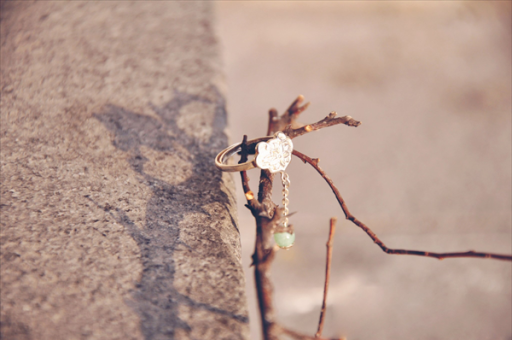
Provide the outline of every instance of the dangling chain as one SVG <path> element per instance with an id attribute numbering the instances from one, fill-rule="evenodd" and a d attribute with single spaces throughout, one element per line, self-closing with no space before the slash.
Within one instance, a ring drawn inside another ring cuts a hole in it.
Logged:
<path id="1" fill-rule="evenodd" d="M 288 207 L 289 201 L 288 197 L 290 184 L 290 180 L 288 174 L 282 170 L 281 175 L 281 180 L 283 185 L 283 189 L 282 191 L 283 197 L 282 204 L 284 208 L 284 221 L 283 226 L 285 229 L 288 225 L 288 215 L 289 211 Z"/>

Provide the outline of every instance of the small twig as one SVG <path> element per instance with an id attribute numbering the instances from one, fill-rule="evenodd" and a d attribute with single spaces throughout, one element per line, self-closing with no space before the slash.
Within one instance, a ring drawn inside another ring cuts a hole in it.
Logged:
<path id="1" fill-rule="evenodd" d="M 292 103 L 289 107 L 285 112 L 281 118 L 283 124 L 289 124 L 298 117 L 298 115 L 307 109 L 310 104 L 309 102 L 301 106 L 301 105 L 304 100 L 304 99 L 303 95 L 299 95 Z"/>
<path id="2" fill-rule="evenodd" d="M 269 127 L 267 135 L 270 135 L 278 131 L 283 131 L 287 126 L 291 126 L 293 128 L 298 128 L 304 125 L 299 123 L 298 124 L 297 119 L 300 113 L 301 113 L 307 109 L 310 103 L 309 102 L 301 106 L 302 102 L 304 101 L 304 97 L 300 94 L 292 103 L 287 110 L 277 119 L 277 112 L 275 109 L 271 109 L 271 111 L 275 111 L 273 113 L 269 112 L 269 115 L 271 115 L 269 122 Z M 270 124 L 272 124 L 272 129 L 270 128 Z M 275 113 L 274 117 L 272 115 Z"/>
<path id="3" fill-rule="evenodd" d="M 272 301 L 273 297 L 273 287 L 270 277 L 270 267 L 275 255 L 275 251 L 272 245 L 272 237 L 274 229 L 279 223 L 282 216 L 282 208 L 277 207 L 272 200 L 272 188 L 274 176 L 267 170 L 261 170 L 257 200 L 254 196 L 248 184 L 249 180 L 246 173 L 242 171 L 242 184 L 248 203 L 248 207 L 256 220 L 256 235 L 255 250 L 252 258 L 255 269 L 255 282 L 262 325 L 263 338 L 266 340 L 273 340 L 277 339 L 278 335 L 283 328 L 276 323 L 274 319 L 274 310 Z M 299 96 L 285 113 L 277 120 L 277 112 L 274 108 L 269 111 L 269 118 L 267 134 L 270 135 L 280 130 L 289 125 L 294 126 L 296 117 L 307 107 L 307 104 L 301 107 L 300 104 L 303 100 L 303 96 Z M 248 152 L 246 143 L 248 138 L 244 137 L 242 144 L 242 155 L 241 162 L 246 161 Z M 311 337 L 303 336 L 297 333 L 291 331 L 285 332 L 289 336 L 293 336 L 298 339 L 314 339 Z"/>
<path id="4" fill-rule="evenodd" d="M 273 176 L 267 171 L 262 171 L 260 179 L 259 192 L 258 199 L 256 199 L 249 186 L 249 179 L 246 171 L 242 171 L 241 176 L 244 193 L 248 202 L 247 206 L 256 220 L 256 238 L 255 249 L 252 259 L 252 264 L 255 268 L 255 280 L 264 339 L 269 340 L 274 339 L 271 333 L 272 326 L 274 325 L 274 311 L 272 303 L 272 296 L 273 288 L 269 276 L 269 269 L 274 257 L 275 253 L 273 249 L 270 245 L 270 240 L 272 235 L 272 231 L 276 222 L 274 218 L 279 218 L 279 214 L 275 214 L 275 205 L 271 202 L 272 190 L 272 182 Z M 239 163 L 242 163 L 248 160 L 247 139 L 245 135 L 241 144 L 241 157 Z"/>
<path id="5" fill-rule="evenodd" d="M 327 175 L 318 165 L 319 160 L 310 158 L 296 150 L 293 150 L 293 154 L 299 158 L 305 163 L 311 164 L 328 184 L 335 195 L 347 219 L 351 221 L 367 233 L 367 234 L 386 254 L 409 255 L 422 256 L 436 258 L 441 260 L 445 258 L 488 258 L 502 260 L 512 261 L 512 255 L 490 253 L 470 251 L 464 252 L 440 253 L 422 251 L 399 249 L 392 249 L 387 247 L 377 236 L 372 230 L 350 213 L 341 195 L 331 179 Z"/>
<path id="6" fill-rule="evenodd" d="M 254 196 L 248 184 L 249 179 L 246 173 L 242 171 L 242 177 L 243 187 L 245 195 L 248 200 L 248 207 L 256 220 L 256 237 L 255 248 L 252 258 L 252 264 L 254 267 L 254 276 L 262 328 L 262 333 L 264 340 L 273 340 L 277 338 L 273 335 L 274 319 L 274 310 L 272 301 L 273 295 L 273 287 L 270 277 L 270 266 L 273 261 L 275 254 L 271 241 L 274 228 L 280 215 L 276 205 L 272 201 L 272 188 L 274 175 L 267 170 L 261 170 L 257 200 Z M 268 134 L 272 134 L 279 123 L 275 118 L 277 117 L 277 111 L 269 110 Z M 241 161 L 247 161 L 247 146 L 242 145 L 242 155 Z M 244 137 L 243 145 L 248 140 Z"/>
<path id="7" fill-rule="evenodd" d="M 331 266 L 332 258 L 332 253 L 333 239 L 335 231 L 337 219 L 334 217 L 330 219 L 330 228 L 328 240 L 326 244 L 327 251 L 326 258 L 326 270 L 325 279 L 323 300 L 322 305 L 319 322 L 318 329 L 315 338 L 321 337 L 324 325 L 326 312 L 326 302 L 327 296 L 330 277 Z"/>
<path id="8" fill-rule="evenodd" d="M 275 108 L 271 108 L 269 111 L 269 119 L 267 132 L 267 136 L 271 136 L 272 135 L 279 130 L 279 124 L 278 113 L 276 109 Z"/>
<path id="9" fill-rule="evenodd" d="M 323 119 L 315 123 L 306 125 L 299 128 L 294 128 L 291 126 L 287 126 L 284 132 L 286 135 L 292 139 L 310 132 L 318 130 L 327 127 L 340 124 L 344 124 L 348 126 L 356 127 L 362 124 L 361 122 L 354 119 L 350 116 L 336 117 L 336 112 L 332 112 Z"/>

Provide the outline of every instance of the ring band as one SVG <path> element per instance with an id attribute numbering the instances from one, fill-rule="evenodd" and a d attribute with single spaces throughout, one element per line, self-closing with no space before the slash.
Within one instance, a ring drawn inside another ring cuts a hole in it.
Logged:
<path id="1" fill-rule="evenodd" d="M 248 170 L 257 167 L 263 170 L 269 170 L 271 173 L 284 172 L 287 166 L 290 162 L 293 149 L 293 144 L 290 138 L 281 132 L 277 132 L 274 136 L 267 136 L 252 140 L 247 142 L 248 154 L 256 154 L 254 159 L 241 164 L 233 165 L 227 165 L 226 163 L 229 158 L 241 148 L 241 143 L 235 144 L 227 148 L 218 154 L 215 160 L 216 166 L 223 171 L 234 172 Z"/>
<path id="2" fill-rule="evenodd" d="M 215 164 L 220 170 L 228 172 L 238 172 L 256 168 L 257 166 L 255 162 L 256 158 L 250 161 L 244 163 L 233 165 L 229 165 L 225 164 L 229 158 L 240 150 L 242 143 L 238 143 L 230 146 L 222 151 L 216 156 L 215 160 Z M 267 141 L 275 137 L 272 136 L 267 136 L 248 141 L 246 144 L 249 150 L 248 154 L 254 154 L 255 152 L 256 146 L 258 143 Z"/>

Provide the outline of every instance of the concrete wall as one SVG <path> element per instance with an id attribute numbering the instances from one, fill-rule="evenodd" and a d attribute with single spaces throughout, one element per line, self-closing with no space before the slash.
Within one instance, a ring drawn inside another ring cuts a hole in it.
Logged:
<path id="1" fill-rule="evenodd" d="M 244 339 L 249 331 L 232 178 L 216 170 L 213 164 L 215 154 L 227 145 L 225 105 L 217 42 L 212 29 L 212 7 L 207 3 L 145 2 L 3 2 L 1 28 L 1 243 L 1 335 L 7 339 Z"/>

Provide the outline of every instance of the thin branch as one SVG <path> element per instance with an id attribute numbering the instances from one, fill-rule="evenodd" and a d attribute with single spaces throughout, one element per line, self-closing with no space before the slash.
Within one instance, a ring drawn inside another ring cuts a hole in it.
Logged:
<path id="1" fill-rule="evenodd" d="M 255 250 L 252 257 L 255 270 L 255 280 L 264 337 L 265 340 L 273 340 L 272 336 L 270 332 L 273 322 L 274 310 L 273 312 L 272 297 L 273 288 L 269 276 L 269 269 L 274 257 L 275 253 L 271 244 L 272 231 L 276 222 L 280 215 L 275 213 L 275 206 L 272 202 L 268 202 L 272 195 L 272 184 L 273 176 L 267 171 L 262 171 L 259 188 L 259 199 L 256 199 L 249 186 L 249 178 L 245 170 L 241 172 L 242 186 L 248 203 L 247 206 L 257 221 Z M 247 136 L 245 135 L 241 144 L 241 157 L 239 163 L 242 163 L 248 160 Z"/>
<path id="2" fill-rule="evenodd" d="M 260 177 L 257 200 L 248 185 L 249 179 L 246 173 L 242 172 L 242 183 L 245 195 L 248 202 L 248 206 L 256 220 L 256 236 L 255 249 L 252 258 L 255 269 L 255 282 L 262 325 L 262 331 L 264 340 L 277 340 L 279 333 L 284 333 L 297 339 L 315 339 L 295 332 L 286 330 L 276 323 L 274 319 L 274 310 L 272 302 L 273 296 L 273 287 L 270 277 L 270 267 L 275 256 L 275 252 L 272 240 L 273 233 L 276 227 L 281 223 L 282 215 L 282 208 L 277 206 L 272 200 L 272 190 L 274 175 L 267 170 L 261 170 Z M 303 100 L 303 96 L 299 96 L 285 113 L 277 120 L 277 111 L 273 109 L 269 110 L 268 134 L 272 134 L 288 125 L 295 125 L 295 120 L 298 114 L 306 108 L 307 104 L 301 107 L 300 104 Z M 241 161 L 246 161 L 248 152 L 246 144 L 248 138 L 244 137 L 242 144 L 242 157 Z"/>
<path id="3" fill-rule="evenodd" d="M 273 124 L 272 134 L 278 131 L 283 131 L 287 126 L 291 125 L 292 128 L 300 128 L 305 124 L 300 124 L 297 120 L 299 114 L 306 110 L 310 104 L 309 102 L 301 106 L 302 102 L 304 101 L 304 97 L 300 94 L 292 103 L 284 113 L 277 120 L 277 110 L 276 115 L 272 122 L 268 122 Z"/>
<path id="4" fill-rule="evenodd" d="M 281 123 L 287 124 L 291 123 L 291 121 L 296 119 L 300 113 L 304 111 L 308 108 L 310 104 L 309 102 L 301 106 L 302 102 L 304 101 L 304 97 L 300 94 L 292 103 L 289 107 L 285 112 L 281 118 L 283 122 Z"/>
<path id="5" fill-rule="evenodd" d="M 306 163 L 310 164 L 324 179 L 328 184 L 336 197 L 347 219 L 351 221 L 359 227 L 387 254 L 408 255 L 422 256 L 436 258 L 441 260 L 445 258 L 488 258 L 492 259 L 512 261 L 512 255 L 490 253 L 470 251 L 464 252 L 440 253 L 422 251 L 399 249 L 392 249 L 387 247 L 377 236 L 372 230 L 350 213 L 346 204 L 338 190 L 331 179 L 327 175 L 318 165 L 319 161 L 318 159 L 313 159 L 303 154 L 296 150 L 292 153 Z"/>
<path id="6" fill-rule="evenodd" d="M 278 113 L 276 109 L 272 108 L 269 111 L 269 119 L 268 123 L 267 136 L 271 136 L 272 135 L 279 130 L 279 124 Z"/>
<path id="7" fill-rule="evenodd" d="M 323 119 L 315 123 L 311 124 L 305 125 L 299 128 L 294 128 L 291 126 L 287 126 L 284 132 L 286 135 L 292 139 L 310 132 L 318 130 L 327 127 L 340 124 L 344 124 L 348 126 L 356 127 L 362 124 L 361 122 L 354 119 L 350 116 L 336 117 L 336 112 L 332 112 Z"/>
<path id="8" fill-rule="evenodd" d="M 326 270 L 325 279 L 323 300 L 322 305 L 319 322 L 318 329 L 315 338 L 321 337 L 324 325 L 326 312 L 326 302 L 327 296 L 330 277 L 332 257 L 333 238 L 335 233 L 336 223 L 337 219 L 334 217 L 330 219 L 330 228 L 328 240 L 326 244 L 327 251 L 326 258 Z"/>
<path id="9" fill-rule="evenodd" d="M 260 177 L 257 201 L 248 186 L 248 179 L 247 175 L 241 177 L 244 182 L 243 186 L 246 198 L 251 197 L 258 203 L 254 204 L 249 203 L 249 207 L 256 220 L 256 237 L 255 248 L 252 258 L 255 276 L 254 276 L 262 328 L 263 340 L 275 340 L 278 338 L 272 333 L 275 325 L 274 318 L 274 310 L 272 301 L 273 295 L 273 287 L 270 277 L 270 266 L 275 256 L 275 252 L 272 243 L 273 230 L 281 217 L 280 212 L 272 201 L 272 188 L 274 175 L 267 170 L 261 170 Z M 279 122 L 275 119 L 278 111 L 270 110 L 269 115 L 268 130 L 269 134 L 274 133 L 274 129 L 279 126 Z M 247 151 L 245 151 L 245 161 L 247 158 Z"/>

